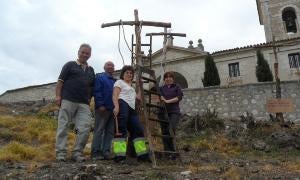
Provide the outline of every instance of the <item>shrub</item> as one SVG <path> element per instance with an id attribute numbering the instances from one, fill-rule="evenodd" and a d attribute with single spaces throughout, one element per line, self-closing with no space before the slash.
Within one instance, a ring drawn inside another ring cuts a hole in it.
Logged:
<path id="1" fill-rule="evenodd" d="M 201 115 L 198 114 L 192 118 L 191 124 L 191 128 L 195 129 L 195 132 L 197 132 L 200 130 L 210 129 L 215 130 L 219 130 L 224 128 L 225 126 L 223 120 L 218 117 L 218 113 L 215 110 L 211 111 L 208 109 Z"/>
<path id="2" fill-rule="evenodd" d="M 258 82 L 273 81 L 273 75 L 271 71 L 268 63 L 265 59 L 263 55 L 260 50 L 257 50 L 257 62 L 256 71 L 256 75 Z"/>
<path id="3" fill-rule="evenodd" d="M 202 82 L 204 87 L 220 85 L 220 79 L 219 75 L 218 70 L 214 61 L 213 57 L 212 57 L 209 53 L 205 59 L 205 66 L 204 79 L 203 77 Z"/>

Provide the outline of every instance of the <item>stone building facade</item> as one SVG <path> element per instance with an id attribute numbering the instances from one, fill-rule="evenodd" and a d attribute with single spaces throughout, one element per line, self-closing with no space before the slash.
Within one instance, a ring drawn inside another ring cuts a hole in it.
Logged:
<path id="1" fill-rule="evenodd" d="M 30 86 L 26 87 L 7 91 L 1 95 L 0 96 L 0 103 L 13 103 L 17 102 L 36 101 L 50 101 L 55 99 L 55 91 L 56 83 L 49 83 L 45 84 L 33 86 Z"/>

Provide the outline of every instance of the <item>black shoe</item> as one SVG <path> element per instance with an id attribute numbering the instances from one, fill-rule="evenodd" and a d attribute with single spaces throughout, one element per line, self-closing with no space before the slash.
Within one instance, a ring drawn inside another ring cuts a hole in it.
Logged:
<path id="1" fill-rule="evenodd" d="M 175 154 L 172 154 L 168 156 L 168 159 L 171 160 L 176 160 L 176 158 L 177 158 Z"/>
<path id="2" fill-rule="evenodd" d="M 112 160 L 113 158 L 111 154 L 111 153 L 108 152 L 103 154 L 103 159 L 101 160 Z"/>
<path id="3" fill-rule="evenodd" d="M 90 158 L 94 161 L 103 160 L 105 158 L 102 156 L 94 156 Z"/>
<path id="4" fill-rule="evenodd" d="M 141 155 L 137 157 L 137 161 L 140 162 L 144 162 L 151 163 L 152 162 L 151 159 L 150 159 L 148 154 L 143 154 L 145 155 Z"/>
<path id="5" fill-rule="evenodd" d="M 80 155 L 76 156 L 72 156 L 72 158 L 71 159 L 75 162 L 82 163 L 80 162 L 85 162 L 86 160 L 84 156 Z"/>
<path id="6" fill-rule="evenodd" d="M 126 157 L 122 156 L 116 156 L 113 158 L 114 162 L 119 163 L 123 163 L 125 161 Z"/>
<path id="7" fill-rule="evenodd" d="M 58 156 L 57 158 L 56 156 L 56 160 L 59 162 L 66 162 L 66 157 L 62 156 Z"/>
<path id="8" fill-rule="evenodd" d="M 104 155 L 102 160 L 112 160 L 114 158 L 112 156 L 108 155 Z"/>

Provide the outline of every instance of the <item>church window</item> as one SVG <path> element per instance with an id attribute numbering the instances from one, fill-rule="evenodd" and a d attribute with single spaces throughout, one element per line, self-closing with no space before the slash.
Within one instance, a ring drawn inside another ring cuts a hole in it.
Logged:
<path id="1" fill-rule="evenodd" d="M 232 77 L 236 77 L 240 76 L 239 63 L 230 63 L 229 65 L 228 63 L 229 71 L 229 76 Z"/>
<path id="2" fill-rule="evenodd" d="M 296 14 L 294 9 L 289 7 L 287 8 L 285 8 L 282 13 L 282 19 L 284 22 L 286 27 L 287 33 L 296 33 L 297 31 L 296 18 Z"/>
<path id="3" fill-rule="evenodd" d="M 293 54 L 288 54 L 289 64 L 290 64 L 290 68 L 299 68 L 300 66 L 300 53 L 291 53 Z"/>

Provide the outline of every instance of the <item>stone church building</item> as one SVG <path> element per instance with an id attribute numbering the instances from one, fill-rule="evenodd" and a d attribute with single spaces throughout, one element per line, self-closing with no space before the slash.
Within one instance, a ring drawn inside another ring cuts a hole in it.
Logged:
<path id="1" fill-rule="evenodd" d="M 163 74 L 163 66 L 166 71 L 171 71 L 175 72 L 175 81 L 183 87 L 184 97 L 181 103 L 181 107 L 182 113 L 192 114 L 204 112 L 207 108 L 216 110 L 221 117 L 236 117 L 248 112 L 252 113 L 255 117 L 267 118 L 269 114 L 266 111 L 266 103 L 267 99 L 275 97 L 275 82 L 261 83 L 257 82 L 256 73 L 255 74 L 257 61 L 256 52 L 259 48 L 268 62 L 274 75 L 274 49 L 277 54 L 279 67 L 278 72 L 281 81 L 282 95 L 283 98 L 292 98 L 295 106 L 295 111 L 284 115 L 287 119 L 300 121 L 300 102 L 300 28 L 300 0 L 256 0 L 259 22 L 264 26 L 266 41 L 265 43 L 248 45 L 231 49 L 222 50 L 210 53 L 213 57 L 219 72 L 221 83 L 220 87 L 215 87 L 203 88 L 202 80 L 205 69 L 205 58 L 208 53 L 205 49 L 200 38 L 195 46 L 191 40 L 188 47 L 179 47 L 174 45 L 172 41 L 173 37 L 168 37 L 166 57 L 161 49 L 152 54 L 152 67 L 156 72 L 157 76 Z M 54 99 L 55 95 L 55 83 L 40 85 L 11 90 L 6 91 L 4 94 L 0 95 L 0 103 L 27 101 L 46 100 Z M 164 66 L 161 60 L 165 57 Z M 120 72 L 116 71 L 116 76 Z"/>
<path id="2" fill-rule="evenodd" d="M 283 81 L 296 80 L 300 80 L 300 74 L 299 70 L 300 62 L 300 0 L 256 0 L 259 20 L 260 24 L 264 26 L 266 39 L 266 43 L 256 44 L 224 50 L 217 51 L 211 53 L 213 57 L 220 75 L 221 86 L 232 86 L 253 83 L 257 82 L 255 71 L 257 61 L 256 52 L 259 48 L 269 64 L 274 75 L 274 63 L 275 59 L 272 45 L 275 45 L 277 53 L 279 66 L 279 78 Z M 178 82 L 184 88 L 196 88 L 203 87 L 202 80 L 205 69 L 205 57 L 207 53 L 204 49 L 200 38 L 198 41 L 198 45 L 194 47 L 192 40 L 187 48 L 173 45 L 172 41 L 172 37 L 168 38 L 165 66 L 165 71 L 175 71 Z M 160 49 L 152 55 L 153 68 L 156 70 L 157 74 L 162 74 L 162 70 L 163 49 Z M 272 43 L 274 39 L 274 44 Z"/>

